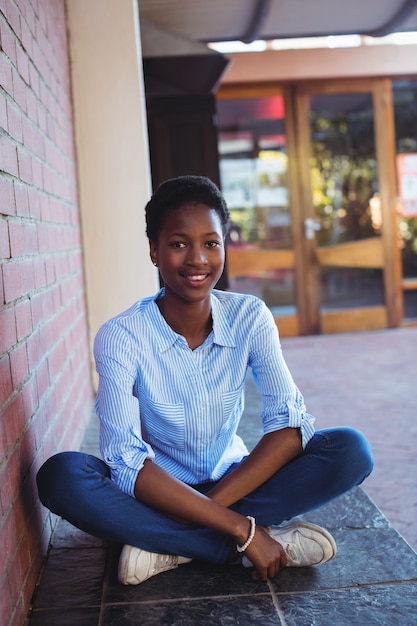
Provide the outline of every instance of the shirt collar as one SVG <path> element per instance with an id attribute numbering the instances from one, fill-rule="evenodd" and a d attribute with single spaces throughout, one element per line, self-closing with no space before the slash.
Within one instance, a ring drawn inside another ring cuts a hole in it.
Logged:
<path id="1" fill-rule="evenodd" d="M 159 310 L 156 300 L 163 295 L 164 291 L 162 287 L 149 302 L 145 315 L 149 320 L 150 325 L 155 328 L 154 338 L 160 352 L 166 351 L 177 342 L 184 342 L 183 337 L 174 332 L 171 327 L 167 324 Z M 213 343 L 223 346 L 230 347 L 236 347 L 235 333 L 221 303 L 216 295 L 216 291 L 211 293 L 211 306 L 213 322 Z"/>

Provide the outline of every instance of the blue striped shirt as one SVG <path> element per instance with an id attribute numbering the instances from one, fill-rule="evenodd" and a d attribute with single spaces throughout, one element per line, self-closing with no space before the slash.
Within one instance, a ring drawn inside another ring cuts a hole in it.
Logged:
<path id="1" fill-rule="evenodd" d="M 119 487 L 130 495 L 134 495 L 135 480 L 146 459 L 152 459 L 168 473 L 191 485 L 219 479 L 230 466 L 248 454 L 247 448 L 236 432 L 244 407 L 244 389 L 247 370 L 251 368 L 256 385 L 262 397 L 261 417 L 264 434 L 290 426 L 300 428 L 304 447 L 312 436 L 314 418 L 306 412 L 303 398 L 293 380 L 282 355 L 277 329 L 270 311 L 261 300 L 253 296 L 214 290 L 211 295 L 213 330 L 199 348 L 191 350 L 183 337 L 172 330 L 161 314 L 155 300 L 164 293 L 161 289 L 156 295 L 139 301 L 126 311 L 106 322 L 96 336 L 94 350 L 99 381 L 96 408 L 100 421 L 100 448 L 103 459 L 110 467 L 112 478 Z"/>

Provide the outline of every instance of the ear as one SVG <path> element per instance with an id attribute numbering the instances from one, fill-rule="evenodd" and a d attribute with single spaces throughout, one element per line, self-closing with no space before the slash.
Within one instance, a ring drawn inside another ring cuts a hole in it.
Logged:
<path id="1" fill-rule="evenodd" d="M 150 257 L 153 264 L 153 265 L 157 266 L 158 264 L 157 257 L 157 253 L 156 246 L 153 241 L 149 241 L 150 253 Z"/>

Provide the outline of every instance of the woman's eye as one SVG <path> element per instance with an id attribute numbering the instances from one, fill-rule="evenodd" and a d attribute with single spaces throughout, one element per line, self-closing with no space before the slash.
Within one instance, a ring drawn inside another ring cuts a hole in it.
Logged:
<path id="1" fill-rule="evenodd" d="M 171 244 L 171 245 L 173 248 L 177 248 L 177 249 L 185 247 L 185 243 L 177 241 L 176 241 Z"/>
<path id="2" fill-rule="evenodd" d="M 221 244 L 217 241 L 210 241 L 206 243 L 209 248 L 214 248 L 220 245 Z"/>

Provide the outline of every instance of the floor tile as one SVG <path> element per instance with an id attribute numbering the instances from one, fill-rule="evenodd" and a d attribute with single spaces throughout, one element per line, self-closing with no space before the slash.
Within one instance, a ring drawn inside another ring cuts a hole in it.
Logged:
<path id="1" fill-rule="evenodd" d="M 389 523 L 386 518 L 362 489 L 361 487 L 357 487 L 324 506 L 299 517 L 324 527 L 331 531 L 338 529 L 384 528 L 389 528 Z"/>
<path id="2" fill-rule="evenodd" d="M 90 548 L 85 549 L 57 549 L 50 552 L 40 586 L 35 596 L 34 608 L 38 609 L 43 608 L 59 608 L 68 609 L 69 607 L 99 605 L 101 601 L 105 566 L 106 552 L 104 548 Z"/>
<path id="3" fill-rule="evenodd" d="M 417 555 L 402 539 L 394 529 L 369 529 L 365 530 L 335 531 L 334 536 L 338 546 L 338 553 L 334 559 L 316 568 L 287 568 L 283 570 L 273 579 L 272 584 L 277 592 L 294 592 L 353 587 L 366 584 L 413 580 L 417 580 Z"/>
<path id="4" fill-rule="evenodd" d="M 115 566 L 113 570 L 113 575 L 108 584 L 104 600 L 107 604 L 132 602 L 136 603 L 174 599 L 205 598 L 228 596 L 238 597 L 249 594 L 254 595 L 268 592 L 268 587 L 266 582 L 251 580 L 251 571 L 240 566 L 214 566 L 203 563 L 193 562 L 170 571 L 158 575 L 137 586 L 123 586 L 118 583 L 115 576 Z"/>
<path id="5" fill-rule="evenodd" d="M 222 598 L 198 600 L 183 600 L 150 604 L 134 604 L 110 606 L 106 608 L 103 615 L 104 619 L 104 626 L 220 626 L 276 626 L 281 624 L 280 620 L 270 595 L 263 596 L 246 596 L 238 598 Z"/>
<path id="6" fill-rule="evenodd" d="M 51 539 L 51 545 L 54 549 L 61 548 L 70 548 L 74 549 L 81 548 L 93 548 L 107 545 L 104 541 L 93 536 L 78 529 L 64 519 L 61 519 Z"/>
<path id="7" fill-rule="evenodd" d="M 415 626 L 417 622 L 417 582 L 404 584 L 373 586 L 329 591 L 325 592 L 278 596 L 278 603 L 283 613 L 286 626 L 308 626 L 312 625 L 325 626 Z"/>
<path id="8" fill-rule="evenodd" d="M 30 626 L 99 626 L 100 611 L 100 607 L 95 608 L 78 608 L 62 610 L 42 610 L 34 611 L 31 617 Z"/>

